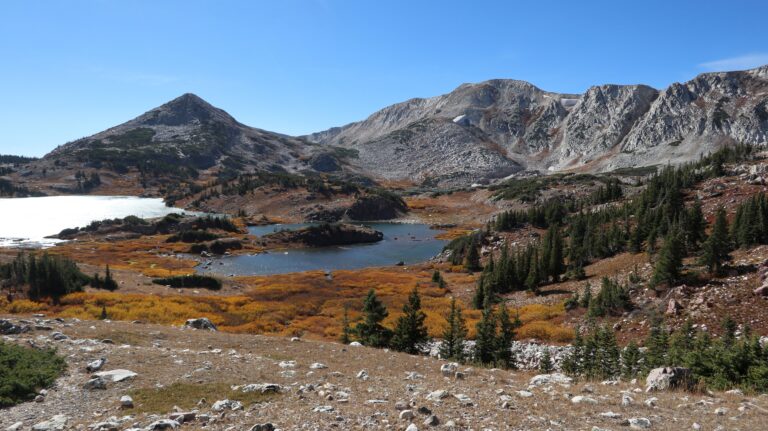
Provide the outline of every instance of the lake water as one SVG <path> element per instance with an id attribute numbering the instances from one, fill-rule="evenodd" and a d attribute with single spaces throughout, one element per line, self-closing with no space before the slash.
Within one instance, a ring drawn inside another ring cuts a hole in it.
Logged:
<path id="1" fill-rule="evenodd" d="M 65 228 L 82 227 L 95 220 L 122 218 L 133 215 L 144 218 L 160 217 L 173 212 L 182 213 L 181 209 L 166 207 L 160 198 L 145 198 L 122 196 L 55 196 L 53 197 L 41 197 L 0 199 L 0 246 L 21 247 L 46 247 L 54 245 L 61 240 L 44 238 L 58 233 Z"/>
<path id="2" fill-rule="evenodd" d="M 442 231 L 431 229 L 425 224 L 365 223 L 365 225 L 384 233 L 383 240 L 376 243 L 326 247 L 279 250 L 253 255 L 227 256 L 208 260 L 198 267 L 198 272 L 222 275 L 261 275 L 276 274 L 314 270 L 327 270 L 356 269 L 368 267 L 391 266 L 401 261 L 406 265 L 425 261 L 440 253 L 447 242 L 434 237 Z M 308 225 L 282 225 L 258 226 L 249 228 L 252 234 L 259 236 L 285 229 L 292 230 Z"/>

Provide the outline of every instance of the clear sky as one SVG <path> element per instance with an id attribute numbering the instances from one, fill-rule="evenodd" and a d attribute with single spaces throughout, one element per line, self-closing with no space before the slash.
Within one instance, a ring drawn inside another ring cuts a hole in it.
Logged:
<path id="1" fill-rule="evenodd" d="M 60 144 L 119 124 L 186 92 L 194 92 L 246 124 L 288 134 L 303 134 L 362 119 L 384 106 L 410 98 L 440 95 L 464 83 L 496 78 L 523 79 L 549 91 L 582 92 L 591 85 L 607 83 L 644 83 L 660 88 L 707 71 L 741 69 L 768 63 L 768 1 L 672 1 L 518 1 L 282 0 L 262 1 L 70 0 L 66 1 L 6 0 L 0 1 L 0 152 L 40 156 Z"/>

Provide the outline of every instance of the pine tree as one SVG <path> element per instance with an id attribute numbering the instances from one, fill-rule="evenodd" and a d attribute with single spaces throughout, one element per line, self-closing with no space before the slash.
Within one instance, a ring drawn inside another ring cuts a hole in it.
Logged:
<path id="1" fill-rule="evenodd" d="M 478 281 L 472 300 L 472 304 L 475 309 L 480 309 L 484 308 L 484 304 L 486 303 L 486 293 L 485 282 L 484 277 L 481 276 Z"/>
<path id="2" fill-rule="evenodd" d="M 642 353 L 634 341 L 630 341 L 626 348 L 622 352 L 621 356 L 622 372 L 623 377 L 628 380 L 637 377 L 640 371 L 642 360 Z"/>
<path id="3" fill-rule="evenodd" d="M 443 333 L 443 340 L 440 346 L 440 356 L 445 359 L 455 360 L 461 362 L 464 360 L 464 342 L 466 338 L 467 332 L 466 324 L 461 312 L 461 308 L 456 303 L 456 299 L 452 297 L 450 311 L 447 321 L 447 325 Z"/>
<path id="4" fill-rule="evenodd" d="M 551 374 L 554 370 L 554 364 L 553 364 L 549 348 L 545 346 L 544 350 L 540 359 L 539 366 L 539 371 L 544 374 Z"/>
<path id="5" fill-rule="evenodd" d="M 497 334 L 497 327 L 495 315 L 490 307 L 486 307 L 483 311 L 480 321 L 476 325 L 476 333 L 474 353 L 474 358 L 476 362 L 483 365 L 492 364 L 495 358 Z"/>
<path id="6" fill-rule="evenodd" d="M 657 261 L 654 267 L 654 271 L 650 282 L 651 286 L 657 286 L 661 284 L 673 285 L 679 279 L 682 266 L 683 252 L 683 247 L 679 232 L 673 228 L 667 235 L 662 248 L 659 253 Z"/>
<path id="7" fill-rule="evenodd" d="M 552 278 L 552 282 L 558 282 L 561 276 L 565 271 L 563 241 L 559 227 L 555 225 L 552 225 L 547 233 L 547 244 L 548 253 L 546 254 L 547 258 L 545 262 L 547 271 L 546 270 L 546 275 Z"/>
<path id="8" fill-rule="evenodd" d="M 352 330 L 351 330 L 348 312 L 348 305 L 345 304 L 343 313 L 342 324 L 342 331 L 340 336 L 339 341 L 344 344 L 349 344 L 351 341 L 351 334 Z"/>
<path id="9" fill-rule="evenodd" d="M 480 260 L 479 250 L 479 245 L 477 240 L 474 235 L 470 244 L 464 261 L 464 265 L 465 269 L 469 272 L 473 272 L 477 271 L 481 269 Z"/>
<path id="10" fill-rule="evenodd" d="M 388 347 L 392 334 L 391 330 L 381 325 L 381 322 L 389 315 L 385 305 L 376 297 L 375 291 L 371 289 L 364 301 L 363 310 L 364 317 L 362 322 L 359 322 L 355 327 L 355 333 L 362 344 L 373 347 Z"/>
<path id="11" fill-rule="evenodd" d="M 720 274 L 723 263 L 730 259 L 730 247 L 728 235 L 728 229 L 725 211 L 722 207 L 717 212 L 714 225 L 711 233 L 705 242 L 702 248 L 702 253 L 700 263 L 706 266 L 711 274 Z"/>
<path id="12" fill-rule="evenodd" d="M 691 207 L 685 212 L 685 225 L 684 223 L 685 232 L 686 248 L 689 250 L 696 250 L 705 237 L 705 233 L 706 221 L 703 214 L 701 202 L 697 199 Z"/>
<path id="13" fill-rule="evenodd" d="M 567 354 L 562 363 L 563 372 L 569 375 L 574 376 L 581 374 L 583 370 L 584 352 L 584 341 L 581 334 L 580 328 L 577 326 L 575 329 L 575 336 L 571 346 L 570 354 Z"/>
<path id="14" fill-rule="evenodd" d="M 497 318 L 499 330 L 496 340 L 496 348 L 495 359 L 497 365 L 506 368 L 516 368 L 516 362 L 511 349 L 515 334 L 514 329 L 514 323 L 511 321 L 507 307 L 503 303 L 498 310 Z"/>
<path id="15" fill-rule="evenodd" d="M 669 337 L 661 319 L 657 317 L 654 318 L 648 335 L 645 342 L 645 346 L 647 349 L 645 353 L 645 358 L 644 367 L 648 370 L 661 366 L 666 366 L 667 354 L 669 346 Z"/>
<path id="16" fill-rule="evenodd" d="M 100 316 L 100 320 L 106 320 L 108 317 L 107 311 L 105 305 L 102 305 L 102 308 Z"/>
<path id="17" fill-rule="evenodd" d="M 588 308 L 592 300 L 592 292 L 591 285 L 588 281 L 584 287 L 583 292 L 579 300 L 579 306 L 583 308 Z"/>
<path id="18" fill-rule="evenodd" d="M 103 288 L 110 291 L 114 291 L 117 290 L 118 286 L 116 282 L 112 277 L 109 267 L 110 266 L 106 264 L 105 277 L 103 281 Z"/>
<path id="19" fill-rule="evenodd" d="M 391 344 L 392 348 L 396 350 L 411 354 L 418 354 L 420 351 L 420 347 L 428 341 L 428 337 L 427 330 L 424 323 L 426 317 L 425 313 L 421 310 L 421 300 L 417 290 L 415 287 L 403 308 L 403 315 L 398 318 Z"/>

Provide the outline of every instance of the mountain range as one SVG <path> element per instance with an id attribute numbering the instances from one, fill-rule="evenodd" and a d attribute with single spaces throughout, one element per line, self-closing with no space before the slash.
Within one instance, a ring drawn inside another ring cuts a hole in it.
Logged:
<path id="1" fill-rule="evenodd" d="M 492 180 L 523 171 L 562 172 L 600 172 L 622 168 L 684 162 L 733 141 L 761 145 L 768 143 L 768 65 L 753 70 L 702 74 L 689 81 L 658 90 L 644 85 L 603 85 L 592 87 L 582 94 L 567 94 L 544 91 L 525 81 L 497 79 L 474 84 L 464 84 L 447 94 L 429 98 L 417 98 L 383 108 L 361 121 L 304 136 L 293 137 L 246 126 L 193 94 L 186 94 L 121 125 L 61 146 L 44 157 L 40 162 L 71 167 L 104 167 L 118 171 L 138 170 L 161 175 L 209 172 L 238 172 L 256 170 L 295 172 L 348 172 L 382 180 L 406 180 L 425 185 L 460 186 Z"/>

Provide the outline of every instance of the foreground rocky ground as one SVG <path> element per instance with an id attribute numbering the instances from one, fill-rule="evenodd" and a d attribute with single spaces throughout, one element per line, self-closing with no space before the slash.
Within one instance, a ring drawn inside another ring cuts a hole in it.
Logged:
<path id="1" fill-rule="evenodd" d="M 465 430 L 610 430 L 633 429 L 670 430 L 762 430 L 768 415 L 768 396 L 735 393 L 644 392 L 644 382 L 573 382 L 559 375 L 535 376 L 531 373 L 459 366 L 457 374 L 443 361 L 357 346 L 274 337 L 228 334 L 204 330 L 122 322 L 49 319 L 39 316 L 26 319 L 10 318 L 11 323 L 30 326 L 28 333 L 2 336 L 5 341 L 40 347 L 53 346 L 67 360 L 68 370 L 53 387 L 33 401 L 0 411 L 0 429 L 35 430 L 72 429 L 127 429 L 294 430 L 361 429 L 416 430 L 441 429 Z M 101 379 L 92 377 L 96 372 L 107 372 Z"/>

